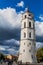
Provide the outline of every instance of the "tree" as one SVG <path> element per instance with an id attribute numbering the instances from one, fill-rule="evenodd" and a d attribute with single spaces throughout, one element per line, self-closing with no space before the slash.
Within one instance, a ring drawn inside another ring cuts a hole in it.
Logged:
<path id="1" fill-rule="evenodd" d="M 36 55 L 38 63 L 39 62 L 43 62 L 43 47 L 42 47 L 38 49 Z"/>
<path id="2" fill-rule="evenodd" d="M 0 61 L 5 59 L 3 54 L 1 52 L 0 55 Z"/>

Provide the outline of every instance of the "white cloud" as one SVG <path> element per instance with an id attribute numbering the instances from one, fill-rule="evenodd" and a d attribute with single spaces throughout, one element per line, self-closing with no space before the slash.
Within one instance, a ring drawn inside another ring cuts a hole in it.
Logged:
<path id="1" fill-rule="evenodd" d="M 14 55 L 18 54 L 18 50 L 10 49 L 7 50 L 9 54 L 16 54 Z"/>
<path id="2" fill-rule="evenodd" d="M 0 46 L 0 50 L 5 51 L 5 48 L 2 46 Z"/>
<path id="3" fill-rule="evenodd" d="M 9 39 L 11 40 L 7 40 L 3 41 L 8 43 L 7 44 L 11 43 L 10 44 L 12 43 L 12 45 L 15 44 L 19 45 L 19 41 L 18 41 L 14 39 Z"/>
<path id="4" fill-rule="evenodd" d="M 41 15 L 40 14 L 39 19 L 43 20 L 43 16 Z"/>
<path id="5" fill-rule="evenodd" d="M 8 53 L 9 54 L 17 54 L 18 53 L 18 49 L 17 49 L 20 43 L 18 43 L 20 42 L 14 39 L 9 39 L 11 40 L 5 40 L 6 43 L 4 44 L 10 44 L 8 45 L 4 45 L 6 46 L 0 45 L 0 52 L 3 52 L 4 51 Z M 12 46 L 13 44 L 13 48 Z M 6 54 L 6 53 L 5 52 L 5 54 Z"/>
<path id="6" fill-rule="evenodd" d="M 19 51 L 12 48 L 9 48 L 7 51 L 11 54 L 17 54 L 18 52 Z"/>
<path id="7" fill-rule="evenodd" d="M 35 30 L 36 35 L 41 36 L 43 36 L 43 22 L 36 21 L 35 23 L 35 27 L 36 31 Z"/>
<path id="8" fill-rule="evenodd" d="M 14 53 L 14 49 L 10 48 L 9 47 L 8 51 L 13 51 Z"/>
<path id="9" fill-rule="evenodd" d="M 20 14 L 24 11 L 20 11 L 17 15 L 16 9 L 12 8 L 8 7 L 10 8 L 2 9 L 0 9 L 0 28 L 6 28 L 11 29 L 16 28 L 20 28 L 21 22 L 22 16 L 21 18 L 22 15 Z M 36 31 L 36 35 L 40 35 L 39 36 L 43 35 L 43 22 L 36 21 L 35 24 Z M 39 17 L 40 19 L 40 16 Z"/>
<path id="10" fill-rule="evenodd" d="M 39 42 L 36 42 L 36 47 L 37 49 L 41 47 L 43 47 L 43 43 Z"/>
<path id="11" fill-rule="evenodd" d="M 16 6 L 20 7 L 24 7 L 24 2 L 22 1 L 18 3 L 17 4 Z"/>
<path id="12" fill-rule="evenodd" d="M 21 13 L 17 14 L 16 9 L 12 8 L 8 7 L 10 8 L 2 9 L 0 9 L 0 27 L 7 28 L 11 28 L 9 29 L 21 27 L 20 26 L 21 21 L 20 23 L 21 20 Z"/>

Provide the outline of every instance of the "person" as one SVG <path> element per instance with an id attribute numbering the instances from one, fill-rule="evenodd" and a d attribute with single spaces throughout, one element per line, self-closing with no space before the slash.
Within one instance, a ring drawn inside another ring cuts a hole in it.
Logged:
<path id="1" fill-rule="evenodd" d="M 11 60 L 11 65 L 13 64 L 13 60 Z"/>
<path id="2" fill-rule="evenodd" d="M 8 65 L 12 65 L 13 63 L 13 61 L 11 60 L 9 60 Z"/>
<path id="3" fill-rule="evenodd" d="M 9 65 L 9 61 L 8 64 Z"/>

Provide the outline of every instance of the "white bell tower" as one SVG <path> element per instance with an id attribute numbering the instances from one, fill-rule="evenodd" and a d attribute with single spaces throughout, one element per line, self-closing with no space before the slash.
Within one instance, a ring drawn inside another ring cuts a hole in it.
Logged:
<path id="1" fill-rule="evenodd" d="M 35 50 L 36 52 L 35 48 L 36 50 L 35 45 L 35 28 L 34 23 L 33 14 L 27 9 L 26 8 L 25 13 L 24 12 L 22 16 L 21 27 L 21 33 L 20 46 L 19 53 L 18 62 L 20 63 L 21 61 L 22 64 L 31 63 L 36 63 L 36 59 Z"/>

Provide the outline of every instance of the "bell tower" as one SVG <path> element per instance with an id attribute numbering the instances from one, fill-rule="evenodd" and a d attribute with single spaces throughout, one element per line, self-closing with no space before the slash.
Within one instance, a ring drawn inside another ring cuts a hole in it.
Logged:
<path id="1" fill-rule="evenodd" d="M 35 45 L 35 29 L 34 22 L 35 24 L 33 14 L 27 9 L 26 8 L 25 13 L 24 12 L 22 16 L 21 27 L 21 33 L 20 46 L 19 53 L 18 62 L 23 64 L 30 63 L 36 63 L 36 59 L 35 50 L 36 52 L 35 48 L 36 50 Z"/>

